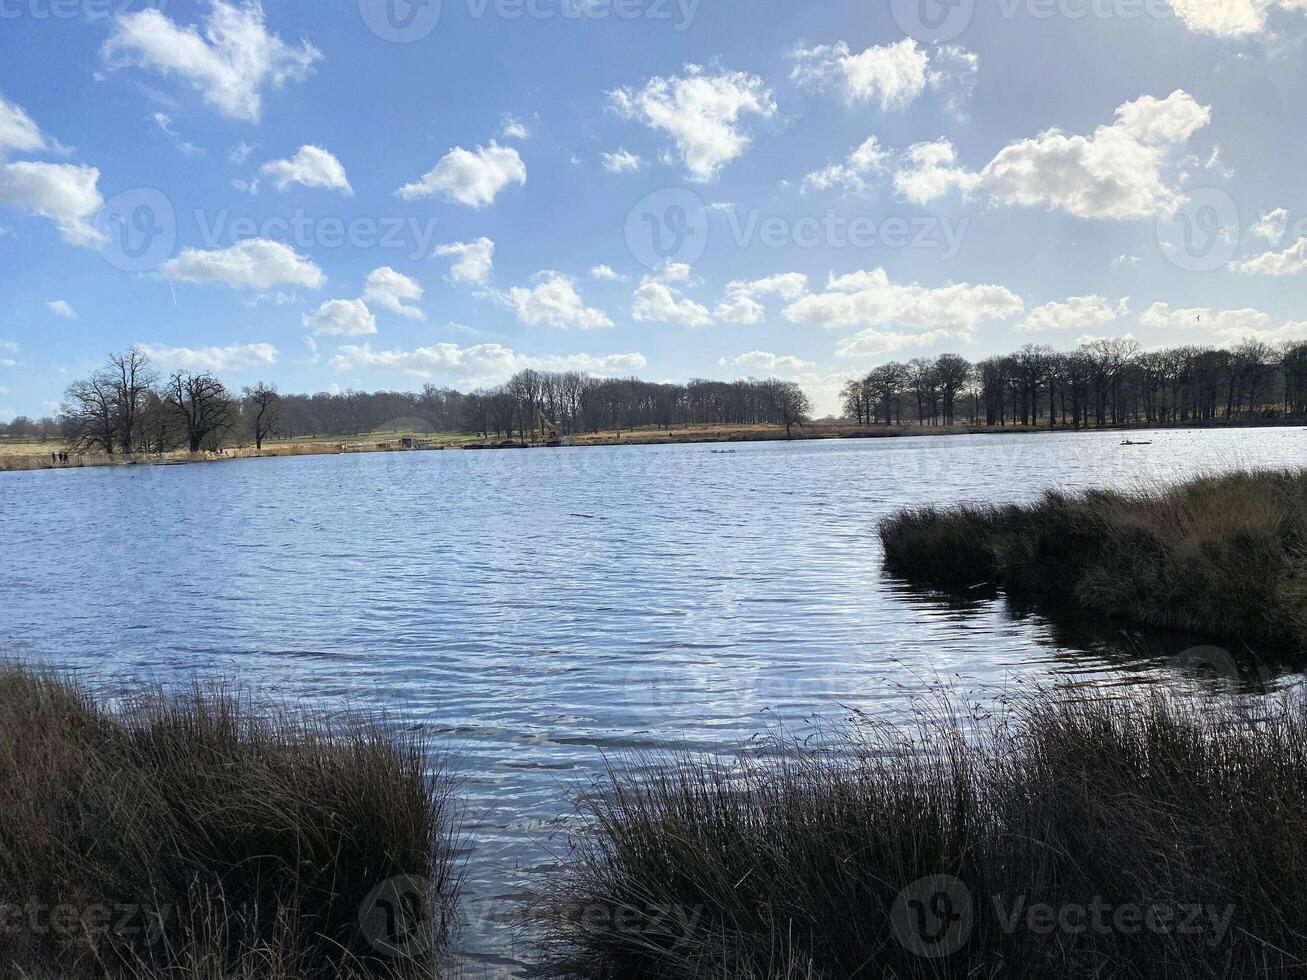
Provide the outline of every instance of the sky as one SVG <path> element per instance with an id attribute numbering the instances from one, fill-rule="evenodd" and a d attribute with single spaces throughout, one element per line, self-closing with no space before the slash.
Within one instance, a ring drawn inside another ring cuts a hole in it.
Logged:
<path id="1" fill-rule="evenodd" d="M 1067 350 L 1090 338 L 1131 335 L 1144 346 L 1307 338 L 1306 0 L 750 0 L 264 0 L 0 0 L 0 418 L 54 414 L 64 389 L 115 351 L 141 343 L 159 370 L 212 370 L 234 386 L 273 380 L 283 391 L 492 386 L 524 367 L 671 380 L 778 376 L 802 383 L 822 414 L 837 410 L 839 385 L 882 361 L 957 352 L 973 360 L 1035 342 Z"/>

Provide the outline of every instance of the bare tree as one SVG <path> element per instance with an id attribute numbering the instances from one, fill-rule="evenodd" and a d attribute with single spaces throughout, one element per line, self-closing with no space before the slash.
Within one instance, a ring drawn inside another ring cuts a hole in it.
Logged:
<path id="1" fill-rule="evenodd" d="M 214 447 L 234 424 L 235 413 L 231 396 L 227 388 L 209 373 L 191 374 L 176 372 L 170 378 L 167 385 L 167 405 L 181 420 L 185 428 L 189 452 L 198 452 L 207 444 Z"/>
<path id="2" fill-rule="evenodd" d="M 812 409 L 810 400 L 797 383 L 785 381 L 774 380 L 767 382 L 767 397 L 776 416 L 786 430 L 787 439 L 792 437 L 792 427 L 797 424 L 801 426 L 809 420 Z"/>
<path id="3" fill-rule="evenodd" d="M 261 382 L 252 387 L 243 388 L 243 395 L 249 413 L 251 430 L 255 441 L 256 451 L 261 451 L 264 439 L 273 432 L 281 419 L 283 411 L 283 403 L 275 385 Z"/>
<path id="4" fill-rule="evenodd" d="M 101 451 L 112 456 L 117 444 L 118 428 L 115 409 L 116 393 L 112 377 L 101 370 L 87 379 L 75 382 L 67 388 L 61 408 L 61 419 L 70 442 L 78 450 L 84 452 Z"/>
<path id="5" fill-rule="evenodd" d="M 110 354 L 107 372 L 114 389 L 114 411 L 117 442 L 122 453 L 129 455 L 138 447 L 141 435 L 140 429 L 149 399 L 159 378 L 150 368 L 148 358 L 140 346 L 134 346 L 122 354 Z"/>

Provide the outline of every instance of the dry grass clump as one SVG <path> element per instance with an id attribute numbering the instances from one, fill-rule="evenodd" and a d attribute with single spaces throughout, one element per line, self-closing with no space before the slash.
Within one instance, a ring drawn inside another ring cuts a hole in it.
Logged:
<path id="1" fill-rule="evenodd" d="M 569 977 L 815 980 L 819 978 L 1023 978 L 1279 978 L 1307 976 L 1307 709 L 1284 701 L 1248 714 L 1156 698 L 1148 702 L 1076 701 L 1041 695 L 969 735 L 959 721 L 926 724 L 913 738 L 858 722 L 820 750 L 790 742 L 768 763 L 692 759 L 672 753 L 617 770 L 582 803 L 588 824 L 538 906 L 550 974 Z"/>
<path id="2" fill-rule="evenodd" d="M 1164 490 L 1148 492 L 1097 490 L 1076 494 L 1049 491 L 1033 504 L 920 509 L 901 512 L 882 522 L 879 528 L 888 570 L 943 586 L 997 585 L 1016 593 L 1072 600 L 1093 611 L 1147 625 L 1219 635 L 1261 644 L 1302 649 L 1307 643 L 1307 470 L 1243 472 L 1198 478 Z"/>
<path id="3" fill-rule="evenodd" d="M 315 978 L 434 975 L 434 959 L 457 888 L 449 777 L 430 774 L 427 748 L 418 737 L 392 732 L 371 719 L 340 723 L 259 704 L 229 689 L 196 689 L 188 696 L 148 695 L 114 706 L 103 705 L 66 680 L 13 666 L 0 669 L 0 950 L 0 975 L 71 978 L 98 977 L 307 980 Z M 379 886 L 399 875 L 421 883 L 420 896 L 406 895 L 404 944 L 387 946 L 384 924 L 369 912 Z"/>

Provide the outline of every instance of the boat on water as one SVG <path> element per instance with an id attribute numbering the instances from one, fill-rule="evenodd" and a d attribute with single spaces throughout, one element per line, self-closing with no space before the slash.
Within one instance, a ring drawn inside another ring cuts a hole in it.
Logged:
<path id="1" fill-rule="evenodd" d="M 1121 442 L 1121 446 L 1147 446 L 1152 444 L 1151 441 L 1134 441 L 1126 439 Z"/>

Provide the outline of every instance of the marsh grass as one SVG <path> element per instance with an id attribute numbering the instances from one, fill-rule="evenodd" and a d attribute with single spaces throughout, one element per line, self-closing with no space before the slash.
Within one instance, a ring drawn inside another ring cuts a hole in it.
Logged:
<path id="1" fill-rule="evenodd" d="M 0 909 L 0 975 L 40 977 L 124 977 L 226 980 L 435 975 L 432 964 L 457 887 L 449 775 L 429 770 L 431 755 L 422 740 L 363 717 L 339 722 L 255 701 L 240 691 L 211 685 L 177 697 L 153 692 L 107 706 L 64 678 L 9 665 L 0 670 Z M 397 875 L 416 875 L 429 884 L 430 915 L 423 920 L 422 955 L 401 959 L 381 954 L 360 925 L 361 909 L 377 885 Z"/>
<path id="2" fill-rule="evenodd" d="M 1095 612 L 1150 626 L 1184 630 L 1299 651 L 1307 650 L 1307 470 L 1241 472 L 1196 478 L 1168 489 L 1135 491 L 1094 490 L 1073 494 L 1050 491 L 1031 504 L 918 509 L 896 513 L 878 526 L 888 571 L 945 587 L 999 586 L 1015 594 L 1071 601 Z"/>
<path id="3" fill-rule="evenodd" d="M 856 719 L 820 748 L 788 741 L 770 761 L 709 760 L 672 752 L 623 762 L 580 803 L 587 825 L 536 907 L 551 974 L 602 978 L 914 978 L 1278 978 L 1307 976 L 1307 710 L 1286 700 L 1238 711 L 1156 697 L 1145 702 L 1079 701 L 1046 694 L 1028 697 L 978 727 L 956 715 L 907 734 Z M 917 898 L 927 912 L 936 907 L 917 882 L 939 874 L 961 882 L 972 925 L 929 946 L 916 945 L 918 923 L 908 902 Z M 1026 918 L 1032 906 L 1047 904 L 1057 913 L 1096 902 L 1106 908 L 1107 929 L 1044 928 Z M 1121 909 L 1180 910 L 1170 931 L 1111 927 Z M 1191 907 L 1204 910 L 1191 927 L 1179 928 Z"/>

